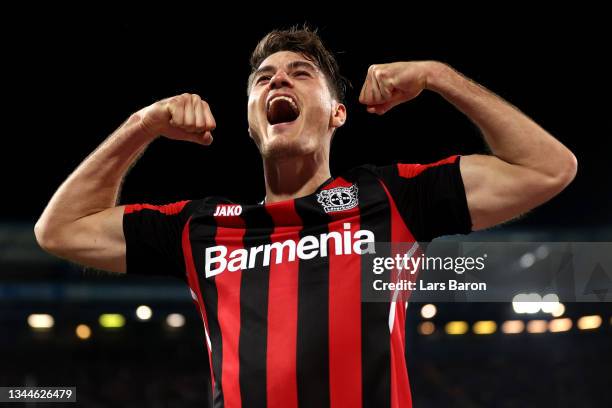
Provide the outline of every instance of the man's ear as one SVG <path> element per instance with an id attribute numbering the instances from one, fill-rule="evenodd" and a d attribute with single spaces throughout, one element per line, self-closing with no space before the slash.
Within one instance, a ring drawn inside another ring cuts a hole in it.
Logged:
<path id="1" fill-rule="evenodd" d="M 347 116 L 347 111 L 345 105 L 341 103 L 334 102 L 332 114 L 330 121 L 330 127 L 336 129 L 340 127 L 345 123 Z"/>

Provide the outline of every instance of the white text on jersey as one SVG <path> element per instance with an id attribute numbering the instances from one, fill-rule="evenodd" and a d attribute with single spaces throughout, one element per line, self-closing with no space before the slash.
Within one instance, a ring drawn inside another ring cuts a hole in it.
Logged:
<path id="1" fill-rule="evenodd" d="M 296 257 L 302 260 L 308 260 L 317 257 L 328 257 L 328 242 L 333 241 L 335 255 L 343 255 L 373 253 L 375 240 L 374 233 L 368 230 L 358 230 L 352 234 L 350 223 L 344 223 L 344 232 L 332 231 L 318 236 L 310 235 L 302 237 L 299 241 L 291 240 L 256 246 L 248 249 L 241 248 L 233 250 L 228 257 L 228 248 L 223 245 L 212 246 L 205 249 L 205 276 L 209 278 L 227 270 L 231 272 L 240 271 L 254 268 L 260 261 L 262 266 L 270 266 L 271 259 L 276 264 L 294 261 Z M 272 259 L 272 250 L 276 251 L 276 256 Z"/>
<path id="2" fill-rule="evenodd" d="M 239 216 L 242 212 L 242 207 L 241 205 L 233 204 L 228 204 L 224 205 L 220 204 L 216 207 L 215 213 L 212 215 L 217 216 Z"/>

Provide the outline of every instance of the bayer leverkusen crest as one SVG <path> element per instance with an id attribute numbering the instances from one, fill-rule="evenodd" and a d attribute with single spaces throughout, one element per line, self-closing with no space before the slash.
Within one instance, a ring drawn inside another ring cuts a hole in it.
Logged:
<path id="1" fill-rule="evenodd" d="M 326 213 L 348 210 L 358 206 L 358 190 L 357 185 L 354 184 L 349 187 L 338 187 L 327 190 L 323 190 L 317 194 L 317 200 L 323 207 Z"/>

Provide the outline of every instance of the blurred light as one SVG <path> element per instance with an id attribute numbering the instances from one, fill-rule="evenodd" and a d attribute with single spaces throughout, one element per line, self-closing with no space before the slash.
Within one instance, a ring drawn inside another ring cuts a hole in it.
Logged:
<path id="1" fill-rule="evenodd" d="M 497 326 L 495 322 L 493 321 L 477 321 L 473 326 L 473 330 L 475 334 L 485 335 L 495 333 Z"/>
<path id="2" fill-rule="evenodd" d="M 584 316 L 579 319 L 577 323 L 578 328 L 582 330 L 586 330 L 599 328 L 601 326 L 602 322 L 602 318 L 598 315 L 592 315 L 588 316 Z"/>
<path id="3" fill-rule="evenodd" d="M 185 322 L 185 318 L 182 314 L 174 313 L 169 315 L 168 315 L 166 319 L 166 322 L 168 326 L 174 328 L 178 328 L 184 326 Z"/>
<path id="4" fill-rule="evenodd" d="M 428 321 L 419 324 L 418 329 L 419 334 L 424 335 L 429 335 L 433 334 L 435 330 L 435 326 L 432 322 Z"/>
<path id="5" fill-rule="evenodd" d="M 521 293 L 514 296 L 512 301 L 512 305 L 515 312 L 515 313 L 520 314 L 525 313 L 524 308 L 524 304 L 526 299 L 526 295 Z"/>
<path id="6" fill-rule="evenodd" d="M 436 306 L 432 304 L 427 304 L 422 307 L 421 312 L 421 316 L 426 319 L 428 319 L 432 318 L 436 315 L 437 311 Z"/>
<path id="7" fill-rule="evenodd" d="M 79 324 L 76 328 L 75 332 L 76 332 L 77 337 L 82 340 L 86 340 L 90 338 L 91 336 L 91 330 L 89 326 L 85 324 Z"/>
<path id="8" fill-rule="evenodd" d="M 542 311 L 546 313 L 553 313 L 559 303 L 559 299 L 557 295 L 553 293 L 546 295 L 542 297 L 541 308 Z"/>
<path id="9" fill-rule="evenodd" d="M 152 312 L 151 308 L 145 305 L 140 305 L 136 310 L 136 315 L 138 319 L 143 320 L 149 320 L 152 316 Z"/>
<path id="10" fill-rule="evenodd" d="M 554 293 L 550 293 L 543 296 L 542 299 L 543 302 L 549 302 L 558 303 L 559 301 L 558 295 Z"/>
<path id="11" fill-rule="evenodd" d="M 534 314 L 540 312 L 542 299 L 540 295 L 536 293 L 525 294 L 521 294 L 514 295 L 512 303 L 514 311 L 519 314 L 527 313 L 530 314 Z"/>
<path id="12" fill-rule="evenodd" d="M 523 321 L 519 320 L 510 320 L 504 322 L 501 329 L 503 333 L 510 334 L 515 334 L 523 332 L 525 325 Z"/>
<path id="13" fill-rule="evenodd" d="M 562 316 L 565 312 L 565 307 L 562 303 L 558 303 L 555 307 L 555 308 L 552 312 L 552 316 L 557 317 L 558 317 Z"/>
<path id="14" fill-rule="evenodd" d="M 531 293 L 527 295 L 527 301 L 525 305 L 526 310 L 525 308 L 527 314 L 533 314 L 537 313 L 541 310 L 541 306 L 542 298 L 539 294 L 535 293 Z"/>
<path id="15" fill-rule="evenodd" d="M 34 329 L 41 330 L 51 329 L 54 325 L 54 319 L 51 315 L 47 314 L 32 314 L 28 316 L 27 322 L 29 326 Z"/>
<path id="16" fill-rule="evenodd" d="M 99 318 L 99 323 L 101 327 L 108 328 L 119 328 L 125 326 L 125 319 L 123 315 L 119 314 L 102 314 Z"/>
<path id="17" fill-rule="evenodd" d="M 521 257 L 519 262 L 521 266 L 521 267 L 525 268 L 525 269 L 530 267 L 535 263 L 536 259 L 535 255 L 531 253 L 526 253 Z"/>
<path id="18" fill-rule="evenodd" d="M 543 320 L 532 320 L 527 323 L 527 332 L 532 333 L 545 333 L 547 330 L 547 321 Z"/>
<path id="19" fill-rule="evenodd" d="M 562 318 L 558 319 L 554 319 L 549 322 L 549 331 L 552 332 L 564 332 L 570 330 L 572 327 L 572 320 L 569 318 Z"/>
<path id="20" fill-rule="evenodd" d="M 548 256 L 550 252 L 547 246 L 546 245 L 542 245 L 536 249 L 535 254 L 538 259 L 544 259 Z"/>
<path id="21" fill-rule="evenodd" d="M 468 324 L 464 321 L 451 321 L 446 324 L 445 329 L 446 333 L 450 334 L 451 335 L 460 335 L 465 334 L 468 330 Z"/>

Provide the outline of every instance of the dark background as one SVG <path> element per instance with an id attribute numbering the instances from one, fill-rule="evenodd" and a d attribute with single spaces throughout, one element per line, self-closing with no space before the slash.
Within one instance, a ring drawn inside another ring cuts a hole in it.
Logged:
<path id="1" fill-rule="evenodd" d="M 408 60 L 436 59 L 447 63 L 515 104 L 575 152 L 580 165 L 576 181 L 559 197 L 514 224 L 520 226 L 555 226 L 587 227 L 612 224 L 609 208 L 612 198 L 608 174 L 608 152 L 612 146 L 609 117 L 610 69 L 607 54 L 610 32 L 597 10 L 553 10 L 542 14 L 510 5 L 484 16 L 469 12 L 453 15 L 452 9 L 440 17 L 429 11 L 385 9 L 376 19 L 363 8 L 354 19 L 335 11 L 326 13 L 328 17 L 281 17 L 285 11 L 272 12 L 256 7 L 242 23 L 228 14 L 170 8 L 166 17 L 152 19 L 138 13 L 105 17 L 103 9 L 80 17 L 27 17 L 5 34 L 8 56 L 3 63 L 10 74 L 5 76 L 8 87 L 16 91 L 8 124 L 18 126 L 4 138 L 10 145 L 16 142 L 17 150 L 4 151 L 3 169 L 4 191 L 13 197 L 2 201 L 2 219 L 34 221 L 55 189 L 89 152 L 135 111 L 159 99 L 184 92 L 198 93 L 209 102 L 218 125 L 213 146 L 207 148 L 182 142 L 156 140 L 127 178 L 122 201 L 171 201 L 215 194 L 245 201 L 259 201 L 263 195 L 262 167 L 257 150 L 246 132 L 246 80 L 249 73 L 248 58 L 258 39 L 271 29 L 306 22 L 319 28 L 322 38 L 337 55 L 344 74 L 355 86 L 347 96 L 348 122 L 336 136 L 332 150 L 332 170 L 334 174 L 363 163 L 385 164 L 396 160 L 425 163 L 456 153 L 467 154 L 485 149 L 476 126 L 439 96 L 429 92 L 381 117 L 368 114 L 356 100 L 369 64 Z"/>
<path id="2" fill-rule="evenodd" d="M 177 282 L 99 276 L 42 254 L 33 240 L 32 226 L 53 193 L 70 172 L 133 112 L 159 99 L 185 92 L 198 93 L 209 102 L 218 125 L 212 147 L 160 139 L 154 142 L 126 179 L 121 202 L 167 202 L 216 194 L 247 202 L 261 201 L 264 191 L 261 162 L 246 130 L 246 80 L 249 73 L 248 58 L 259 38 L 272 29 L 307 22 L 319 28 L 323 40 L 336 52 L 343 72 L 355 86 L 347 96 L 348 122 L 335 136 L 332 149 L 333 175 L 362 163 L 429 162 L 454 154 L 486 151 L 477 128 L 439 96 L 428 92 L 380 117 L 367 114 L 356 100 L 369 64 L 403 60 L 440 59 L 515 104 L 570 148 L 580 161 L 577 179 L 555 199 L 514 222 L 476 236 L 483 240 L 534 240 L 612 241 L 612 228 L 609 153 L 611 148 L 609 34 L 607 14 L 585 3 L 566 8 L 556 5 L 540 11 L 513 2 L 472 10 L 435 5 L 429 10 L 401 9 L 390 3 L 352 5 L 351 10 L 332 2 L 319 12 L 291 12 L 288 5 L 257 4 L 249 11 L 235 3 L 233 12 L 221 13 L 204 4 L 201 10 L 182 4 L 147 5 L 136 11 L 123 8 L 62 9 L 56 7 L 7 10 L 2 19 L 4 112 L 4 135 L 0 169 L 3 181 L 0 220 L 0 385 L 77 385 L 80 406 L 201 406 L 207 398 L 208 366 L 201 324 L 188 296 L 167 301 L 154 298 L 117 299 L 110 295 L 84 302 L 62 297 L 62 285 L 76 282 L 108 295 L 108 285 L 141 288 L 176 287 Z M 509 304 L 439 304 L 436 335 L 418 336 L 419 305 L 409 308 L 408 359 L 415 407 L 446 406 L 609 406 L 611 343 L 610 304 L 566 304 L 566 315 L 575 320 L 582 315 L 600 313 L 605 321 L 599 331 L 537 334 L 447 337 L 440 328 L 447 320 L 516 319 Z M 29 313 L 53 313 L 57 325 L 49 333 L 33 333 L 24 322 Z M 107 332 L 97 326 L 97 316 L 106 311 L 126 314 L 126 329 Z M 163 316 L 176 311 L 188 316 L 185 329 L 172 333 L 164 328 Z M 155 316 L 150 323 L 137 322 L 132 311 L 141 302 L 152 306 Z M 83 321 L 93 328 L 93 338 L 83 343 L 74 337 L 74 327 Z M 37 298 L 33 284 L 56 296 Z M 293 10 L 313 9 L 310 3 L 291 4 Z"/>

